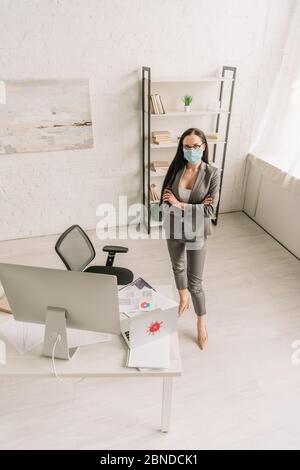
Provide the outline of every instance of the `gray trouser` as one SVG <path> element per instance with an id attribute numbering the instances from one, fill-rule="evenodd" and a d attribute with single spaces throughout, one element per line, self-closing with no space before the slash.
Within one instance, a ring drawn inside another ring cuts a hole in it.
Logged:
<path id="1" fill-rule="evenodd" d="M 204 245 L 200 248 L 195 250 L 186 249 L 185 241 L 170 238 L 166 239 L 177 289 L 188 289 L 191 295 L 195 313 L 200 316 L 201 315 L 206 315 L 205 296 L 202 284 L 204 264 L 206 256 L 207 247 L 207 242 L 204 238 Z M 186 253 L 186 262 L 185 259 L 185 251 Z"/>

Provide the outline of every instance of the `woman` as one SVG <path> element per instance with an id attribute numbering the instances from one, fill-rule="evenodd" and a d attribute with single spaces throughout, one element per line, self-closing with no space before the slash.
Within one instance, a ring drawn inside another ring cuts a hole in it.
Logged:
<path id="1" fill-rule="evenodd" d="M 204 349 L 208 336 L 205 321 L 206 310 L 205 303 L 205 296 L 202 285 L 203 271 L 206 254 L 207 235 L 211 233 L 211 218 L 215 213 L 219 198 L 220 170 L 208 163 L 208 147 L 205 135 L 202 131 L 196 128 L 190 128 L 184 132 L 180 138 L 176 154 L 170 165 L 162 186 L 160 205 L 175 208 L 182 214 L 193 206 L 201 209 L 204 216 L 204 242 L 199 249 L 186 249 L 187 241 L 185 237 L 180 238 L 166 237 L 170 257 L 176 285 L 179 293 L 180 301 L 178 312 L 180 317 L 190 305 L 190 296 L 191 296 L 195 312 L 197 316 L 197 334 L 199 349 Z M 184 261 L 186 252 L 187 263 Z"/>

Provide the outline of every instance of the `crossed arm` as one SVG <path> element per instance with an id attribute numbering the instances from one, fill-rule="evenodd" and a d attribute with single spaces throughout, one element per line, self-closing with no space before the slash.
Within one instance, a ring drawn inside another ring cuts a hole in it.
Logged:
<path id="1" fill-rule="evenodd" d="M 163 196 L 163 201 L 175 206 L 182 210 L 186 210 L 188 206 L 197 205 L 195 206 L 202 204 L 204 211 L 204 217 L 212 217 L 215 213 L 218 203 L 219 199 L 220 185 L 220 179 L 221 173 L 219 169 L 217 169 L 212 176 L 211 180 L 208 194 L 202 202 L 198 204 L 191 204 L 179 201 L 174 195 L 170 189 L 165 189 Z"/>

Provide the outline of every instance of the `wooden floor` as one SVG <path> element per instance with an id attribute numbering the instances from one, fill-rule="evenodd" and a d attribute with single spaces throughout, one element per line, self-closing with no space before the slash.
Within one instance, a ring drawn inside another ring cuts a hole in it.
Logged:
<path id="1" fill-rule="evenodd" d="M 86 380 L 79 384 L 62 384 L 53 378 L 48 380 L 10 379 L 1 382 L 0 395 L 0 449 L 236 449 L 300 449 L 300 367 L 291 363 L 292 343 L 300 337 L 300 262 L 244 214 L 239 212 L 220 216 L 218 224 L 208 242 L 209 246 L 204 274 L 204 284 L 207 302 L 209 341 L 207 349 L 202 353 L 195 342 L 195 314 L 189 310 L 181 320 L 179 332 L 183 367 L 183 376 L 175 380 L 174 387 L 171 430 L 169 434 L 159 433 L 162 382 L 158 379 L 123 379 Z M 130 247 L 128 255 L 118 255 L 118 261 L 151 282 L 174 285 L 165 240 L 117 240 Z M 55 267 L 62 266 L 53 249 L 56 236 L 0 242 L 0 261 Z M 103 263 L 105 256 L 100 247 L 109 241 L 100 241 L 92 234 L 98 253 L 96 261 Z"/>

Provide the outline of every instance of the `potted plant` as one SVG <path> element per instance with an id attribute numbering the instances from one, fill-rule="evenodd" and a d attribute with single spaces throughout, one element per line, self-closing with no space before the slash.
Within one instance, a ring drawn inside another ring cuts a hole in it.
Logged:
<path id="1" fill-rule="evenodd" d="M 190 107 L 193 97 L 190 95 L 185 95 L 183 98 L 184 106 L 184 110 L 185 112 L 189 112 L 190 111 Z"/>

